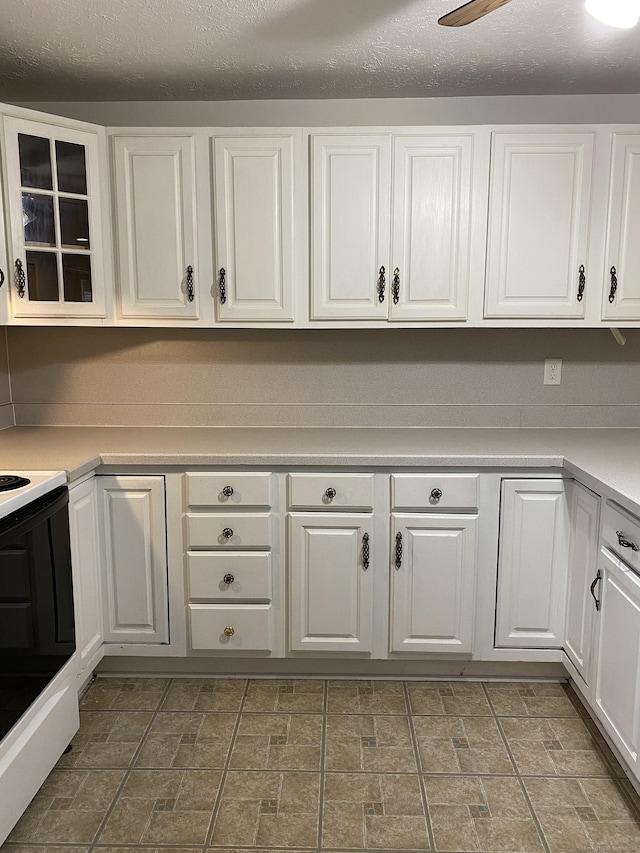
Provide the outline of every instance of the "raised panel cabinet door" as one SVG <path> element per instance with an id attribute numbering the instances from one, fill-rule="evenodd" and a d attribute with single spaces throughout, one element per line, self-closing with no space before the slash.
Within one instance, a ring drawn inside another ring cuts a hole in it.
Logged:
<path id="1" fill-rule="evenodd" d="M 291 513 L 289 517 L 289 539 L 290 643 L 292 651 L 326 651 L 370 653 L 372 648 L 372 586 L 371 549 L 367 560 L 367 539 L 371 545 L 372 515 L 326 514 L 322 513 L 304 514 Z"/>
<path id="2" fill-rule="evenodd" d="M 104 129 L 90 124 L 83 130 L 8 116 L 3 117 L 4 138 L 4 169 L 8 200 L 10 273 L 7 277 L 11 295 L 11 315 L 16 318 L 104 318 L 107 314 L 105 237 L 108 222 L 103 222 L 103 207 L 101 173 L 104 169 Z"/>
<path id="3" fill-rule="evenodd" d="M 601 597 L 602 602 L 599 617 L 599 627 L 595 666 L 595 699 L 596 711 L 606 730 L 625 759 L 637 774 L 640 731 L 640 578 L 606 550 L 602 548 L 598 562 L 602 574 Z"/>
<path id="4" fill-rule="evenodd" d="M 640 135 L 613 133 L 613 153 L 607 238 L 605 281 L 603 293 L 603 318 L 607 320 L 640 320 L 640 228 Z"/>
<path id="5" fill-rule="evenodd" d="M 452 653 L 472 653 L 473 623 L 475 595 L 476 539 L 477 516 L 416 516 L 399 514 L 392 517 L 391 606 L 391 636 L 390 648 L 391 652 Z"/>
<path id="6" fill-rule="evenodd" d="M 160 476 L 138 477 L 96 477 L 100 502 L 100 526 L 102 550 L 103 573 L 104 637 L 106 643 L 149 643 L 160 644 L 169 642 L 167 567 L 164 478 Z"/>
<path id="7" fill-rule="evenodd" d="M 598 559 L 598 548 L 600 505 L 600 498 L 589 490 L 577 483 L 571 484 L 570 501 L 571 529 L 567 584 L 567 604 L 564 649 L 584 681 L 590 684 L 590 660 L 592 651 L 594 618 L 596 611 L 596 598 L 591 591 L 591 584 L 596 580 Z"/>
<path id="8" fill-rule="evenodd" d="M 312 135 L 311 140 L 311 235 L 312 319 L 386 320 L 388 314 L 390 238 L 391 137 L 386 135 Z"/>
<path id="9" fill-rule="evenodd" d="M 98 505 L 94 478 L 91 478 L 69 489 L 69 522 L 73 581 L 76 648 L 79 655 L 79 675 L 87 668 L 92 669 L 100 658 L 103 640 L 100 555 L 98 525 Z"/>
<path id="10" fill-rule="evenodd" d="M 391 269 L 389 273 L 390 293 L 390 316 L 392 320 L 466 320 L 469 277 L 472 196 L 472 181 L 473 135 L 455 137 L 395 137 L 394 144 Z"/>
<path id="11" fill-rule="evenodd" d="M 217 282 L 214 291 L 217 307 L 217 316 L 220 321 L 276 321 L 289 322 L 293 320 L 294 289 L 296 273 L 296 240 L 302 239 L 302 231 L 295 219 L 303 214 L 295 206 L 296 163 L 298 147 L 297 138 L 292 135 L 245 137 L 218 137 L 213 140 L 215 215 L 216 270 Z"/>
<path id="12" fill-rule="evenodd" d="M 569 531 L 568 509 L 564 481 L 551 479 L 543 480 L 506 480 L 502 482 L 495 647 L 538 648 L 563 648 L 567 560 Z"/>
<path id="13" fill-rule="evenodd" d="M 491 170 L 485 316 L 489 318 L 583 318 L 585 304 L 584 293 L 580 294 L 580 268 L 584 266 L 586 286 L 595 278 L 595 271 L 586 270 L 591 202 L 594 133 L 545 133 L 509 134 L 495 133 L 493 137 Z"/>
<path id="14" fill-rule="evenodd" d="M 113 141 L 115 196 L 119 266 L 119 310 L 122 318 L 149 319 L 197 319 L 199 315 L 197 250 L 195 224 L 195 168 L 194 139 L 190 136 L 114 136 Z"/>

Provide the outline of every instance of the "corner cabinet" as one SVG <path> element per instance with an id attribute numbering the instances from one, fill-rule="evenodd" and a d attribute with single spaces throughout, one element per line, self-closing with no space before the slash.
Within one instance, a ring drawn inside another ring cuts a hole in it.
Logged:
<path id="1" fill-rule="evenodd" d="M 216 136 L 213 140 L 215 239 L 215 256 L 216 280 L 213 290 L 219 322 L 291 322 L 295 319 L 294 300 L 297 283 L 303 278 L 300 249 L 306 230 L 306 219 L 299 200 L 305 178 L 302 163 L 302 133 L 300 129 L 280 134 L 245 136 Z"/>
<path id="2" fill-rule="evenodd" d="M 105 643 L 144 643 L 165 644 L 169 642 L 166 531 L 165 520 L 165 493 L 164 476 L 97 476 L 96 480 L 99 504 L 101 555 L 103 569 L 102 586 Z"/>
<path id="3" fill-rule="evenodd" d="M 112 139 L 114 175 L 116 228 L 118 251 L 118 311 L 123 320 L 157 319 L 198 320 L 200 313 L 199 287 L 201 272 L 199 267 L 196 234 L 196 197 L 195 138 L 188 135 L 162 136 L 134 136 L 114 135 Z"/>
<path id="4" fill-rule="evenodd" d="M 565 597 L 569 534 L 569 514 L 564 481 L 560 479 L 520 480 L 506 479 L 502 482 L 495 646 L 506 648 L 562 648 L 564 635 Z"/>
<path id="5" fill-rule="evenodd" d="M 339 319 L 393 321 L 466 320 L 472 256 L 476 267 L 482 268 L 484 256 L 474 257 L 485 222 L 479 193 L 487 188 L 483 178 L 483 158 L 477 150 L 477 133 L 449 135 L 436 130 L 424 136 L 379 134 L 343 135 L 311 134 L 311 228 L 312 320 Z"/>
<path id="6" fill-rule="evenodd" d="M 111 305 L 110 282 L 110 242 L 104 235 L 109 233 L 108 205 L 102 195 L 106 177 L 100 173 L 106 165 L 104 128 L 86 125 L 80 129 L 5 115 L 3 121 L 5 173 L 9 243 L 11 316 L 15 318 L 80 318 L 97 320 L 106 318 Z"/>
<path id="7" fill-rule="evenodd" d="M 592 203 L 592 179 L 595 139 L 595 133 L 532 133 L 493 134 L 485 299 L 485 318 L 549 318 L 582 319 L 586 315 L 584 294 L 587 275 L 596 278 L 595 271 L 587 270 L 589 229 Z"/>

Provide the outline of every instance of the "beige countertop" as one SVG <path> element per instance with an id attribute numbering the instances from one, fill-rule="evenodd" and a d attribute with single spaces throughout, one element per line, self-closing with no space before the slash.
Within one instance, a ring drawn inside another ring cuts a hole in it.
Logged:
<path id="1" fill-rule="evenodd" d="M 66 470 L 69 482 L 100 466 L 284 465 L 474 467 L 560 467 L 606 497 L 613 498 L 632 511 L 640 514 L 640 429 L 527 429 L 319 428 L 131 427 L 16 427 L 0 431 L 0 470 Z"/>

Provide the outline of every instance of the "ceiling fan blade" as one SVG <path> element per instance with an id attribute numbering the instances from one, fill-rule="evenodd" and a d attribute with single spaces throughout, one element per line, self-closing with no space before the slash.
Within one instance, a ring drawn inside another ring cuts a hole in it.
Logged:
<path id="1" fill-rule="evenodd" d="M 471 0 L 462 6 L 445 15 L 438 20 L 439 24 L 445 26 L 463 26 L 471 23 L 504 5 L 511 0 Z"/>

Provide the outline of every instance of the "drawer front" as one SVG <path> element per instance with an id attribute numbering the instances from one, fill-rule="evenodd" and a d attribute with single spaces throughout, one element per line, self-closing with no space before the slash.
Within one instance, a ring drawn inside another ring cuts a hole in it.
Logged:
<path id="1" fill-rule="evenodd" d="M 273 644 L 272 619 L 272 605 L 209 605 L 189 604 L 191 648 L 195 651 L 218 651 L 231 653 L 249 651 L 267 652 L 272 650 Z"/>
<path id="2" fill-rule="evenodd" d="M 190 514 L 186 515 L 187 523 L 187 548 L 221 549 L 234 550 L 249 548 L 263 549 L 271 547 L 271 516 L 267 514 L 224 514 Z"/>
<path id="3" fill-rule="evenodd" d="M 608 547 L 631 567 L 640 572 L 640 520 L 620 508 L 607 504 L 604 509 L 603 516 L 602 538 Z"/>
<path id="4" fill-rule="evenodd" d="M 476 510 L 478 506 L 478 475 L 456 474 L 426 474 L 424 473 L 391 475 L 391 498 L 392 510 L 432 510 L 436 509 L 457 510 Z"/>
<path id="5" fill-rule="evenodd" d="M 271 507 L 271 473 L 197 472 L 185 474 L 187 504 L 191 507 L 197 507 L 220 506 L 228 508 L 237 507 Z"/>
<path id="6" fill-rule="evenodd" d="M 187 557 L 188 568 L 189 598 L 194 599 L 203 599 L 227 601 L 249 599 L 271 601 L 271 557 L 269 553 L 197 553 L 190 552 Z"/>
<path id="7" fill-rule="evenodd" d="M 340 511 L 347 509 L 369 511 L 373 508 L 373 474 L 338 474 L 288 474 L 289 508 L 293 510 L 315 509 Z"/>

